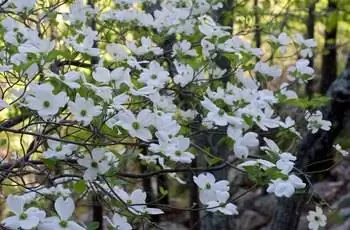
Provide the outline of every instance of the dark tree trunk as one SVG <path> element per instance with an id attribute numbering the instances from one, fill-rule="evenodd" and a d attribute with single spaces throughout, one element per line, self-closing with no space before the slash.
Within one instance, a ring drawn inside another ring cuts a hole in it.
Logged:
<path id="1" fill-rule="evenodd" d="M 321 94 L 325 94 L 332 83 L 336 79 L 337 73 L 337 52 L 336 48 L 337 26 L 338 26 L 337 19 L 337 0 L 329 0 L 328 2 L 327 17 L 326 24 L 325 39 L 325 43 L 324 50 L 322 58 L 322 76 L 320 84 L 320 90 Z"/>
<path id="2" fill-rule="evenodd" d="M 259 6 L 259 0 L 254 0 L 254 9 L 255 25 L 255 32 L 254 36 L 255 40 L 256 48 L 260 48 L 261 44 L 261 34 L 260 23 Z"/>
<path id="3" fill-rule="evenodd" d="M 315 0 L 311 2 L 308 8 L 308 17 L 306 22 L 307 28 L 307 37 L 308 39 L 312 39 L 314 38 L 315 20 L 315 7 L 318 0 Z M 307 82 L 305 90 L 307 95 L 310 99 L 312 97 L 313 93 L 314 79 L 313 81 L 312 79 Z M 310 57 L 309 59 L 310 63 L 310 67 L 313 67 L 313 61 L 314 63 L 313 57 Z"/>

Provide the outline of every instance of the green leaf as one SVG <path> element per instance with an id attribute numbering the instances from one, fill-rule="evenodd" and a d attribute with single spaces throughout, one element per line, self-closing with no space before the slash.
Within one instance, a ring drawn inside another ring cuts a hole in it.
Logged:
<path id="1" fill-rule="evenodd" d="M 161 186 L 160 185 L 159 190 L 160 194 L 163 196 L 167 195 L 168 193 L 168 191 Z"/>
<path id="2" fill-rule="evenodd" d="M 88 230 L 95 230 L 99 228 L 100 224 L 99 222 L 94 222 L 96 221 L 92 222 L 89 224 L 88 225 Z"/>
<path id="3" fill-rule="evenodd" d="M 44 159 L 42 160 L 44 164 L 45 164 L 48 169 L 53 169 L 56 165 L 58 161 L 57 159 L 53 158 L 46 158 L 48 159 Z"/>
<path id="4" fill-rule="evenodd" d="M 82 193 L 86 190 L 87 186 L 85 181 L 83 180 L 79 180 L 81 181 L 76 182 L 73 187 L 74 191 L 79 192 L 77 193 Z"/>

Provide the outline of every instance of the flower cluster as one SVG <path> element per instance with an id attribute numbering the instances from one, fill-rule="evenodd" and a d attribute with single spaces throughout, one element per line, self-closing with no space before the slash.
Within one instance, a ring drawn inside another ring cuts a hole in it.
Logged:
<path id="1" fill-rule="evenodd" d="M 36 137 L 26 153 L 22 144 L 23 155 L 12 162 L 14 166 L 29 167 L 47 172 L 51 187 L 42 185 L 29 187 L 29 191 L 21 196 L 8 196 L 7 204 L 13 215 L 2 221 L 5 226 L 16 229 L 85 229 L 85 225 L 73 220 L 75 205 L 74 200 L 89 199 L 89 194 L 96 193 L 108 202 L 108 214 L 105 218 L 112 228 L 132 230 L 130 219 L 138 221 L 150 215 L 164 214 L 162 210 L 149 205 L 146 201 L 146 192 L 124 178 L 132 179 L 148 177 L 165 172 L 180 183 L 188 183 L 179 172 L 192 171 L 191 164 L 199 157 L 208 161 L 202 164 L 204 172 L 192 178 L 199 190 L 200 201 L 208 211 L 234 215 L 238 214 L 237 208 L 230 200 L 230 183 L 227 179 L 216 181 L 215 176 L 209 172 L 212 166 L 221 162 L 239 162 L 238 168 L 245 170 L 257 185 L 268 186 L 267 191 L 279 197 L 291 197 L 297 190 L 305 188 L 305 183 L 293 173 L 296 157 L 291 153 L 282 151 L 274 141 L 266 138 L 270 131 L 283 133 L 284 137 L 297 140 L 301 137 L 293 118 L 279 115 L 280 104 L 299 99 L 293 87 L 310 79 L 314 72 L 305 58 L 312 56 L 313 40 L 284 33 L 268 38 L 272 53 L 278 50 L 285 55 L 289 49 L 296 48 L 303 58 L 288 69 L 288 80 L 275 90 L 265 87 L 267 82 L 278 79 L 283 73 L 283 67 L 263 59 L 264 49 L 253 47 L 244 37 L 232 35 L 231 28 L 220 25 L 211 15 L 224 6 L 220 1 L 212 0 L 175 1 L 133 0 L 110 1 L 110 5 L 100 4 L 92 5 L 79 0 L 61 6 L 49 3 L 42 4 L 34 0 L 26 1 L 12 0 L 1 6 L 7 12 L 12 12 L 10 16 L 0 18 L 4 46 L 0 47 L 0 73 L 8 83 L 8 89 L 4 90 L 0 104 L 0 111 L 21 111 L 25 120 L 22 128 L 6 130 Z M 307 115 L 308 129 L 315 134 L 319 129 L 329 131 L 332 123 L 323 119 L 320 111 Z M 218 144 L 225 144 L 230 156 L 224 157 L 212 153 L 218 150 L 217 143 L 207 143 L 200 138 L 215 134 L 222 137 Z M 54 198 L 54 215 L 47 217 L 51 212 L 34 201 L 47 202 L 46 196 Z M 29 15 L 35 15 L 39 22 L 37 27 L 34 23 Z M 266 153 L 261 157 L 256 154 L 260 149 Z M 344 150 L 336 146 L 337 150 L 345 156 Z M 50 33 L 42 28 L 55 28 Z M 266 146 L 261 146 L 261 140 L 265 141 Z M 16 81 L 19 87 L 12 87 Z"/>
<path id="2" fill-rule="evenodd" d="M 214 212 L 219 211 L 227 215 L 238 215 L 237 207 L 233 204 L 229 202 L 229 182 L 226 180 L 216 181 L 215 177 L 210 173 L 203 173 L 197 176 L 199 177 L 194 176 L 193 179 L 196 184 L 199 188 L 199 198 L 202 204 L 207 205 L 208 211 Z"/>

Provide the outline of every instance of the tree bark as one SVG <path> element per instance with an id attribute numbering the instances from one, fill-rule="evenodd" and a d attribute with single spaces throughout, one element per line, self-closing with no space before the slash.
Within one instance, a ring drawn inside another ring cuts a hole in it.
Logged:
<path id="1" fill-rule="evenodd" d="M 261 34 L 260 23 L 259 6 L 259 0 L 254 0 L 254 9 L 255 25 L 255 32 L 254 36 L 255 40 L 256 48 L 260 48 L 261 44 Z"/>
<path id="2" fill-rule="evenodd" d="M 314 0 L 309 4 L 308 11 L 308 17 L 306 22 L 307 28 L 307 37 L 308 39 L 312 39 L 314 38 L 315 22 L 315 7 L 318 0 Z M 312 79 L 307 82 L 305 90 L 308 97 L 311 98 L 313 94 L 314 89 L 313 91 L 314 83 L 315 83 L 313 79 Z M 310 57 L 309 59 L 310 63 L 310 67 L 313 67 L 314 62 L 313 57 Z"/>
<path id="3" fill-rule="evenodd" d="M 325 39 L 325 43 L 324 50 L 322 58 L 322 76 L 320 86 L 320 93 L 325 94 L 332 83 L 336 79 L 337 73 L 337 52 L 336 47 L 337 29 L 338 25 L 337 18 L 337 0 L 328 0 L 327 18 L 326 23 Z"/>

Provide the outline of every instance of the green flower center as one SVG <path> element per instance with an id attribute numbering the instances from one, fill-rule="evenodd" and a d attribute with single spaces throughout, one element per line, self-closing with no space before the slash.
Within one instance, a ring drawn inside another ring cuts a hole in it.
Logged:
<path id="1" fill-rule="evenodd" d="M 211 188 L 211 184 L 210 183 L 206 183 L 205 188 L 209 190 Z"/>
<path id="2" fill-rule="evenodd" d="M 87 115 L 87 111 L 85 110 L 81 110 L 80 113 L 81 116 L 84 117 Z"/>
<path id="3" fill-rule="evenodd" d="M 151 79 L 156 80 L 157 79 L 157 75 L 153 74 L 151 77 Z"/>
<path id="4" fill-rule="evenodd" d="M 48 101 L 44 101 L 43 104 L 44 108 L 46 108 L 50 107 L 50 102 Z"/>
<path id="5" fill-rule="evenodd" d="M 177 156 L 181 156 L 182 154 L 182 152 L 180 151 L 176 151 L 175 154 Z"/>
<path id="6" fill-rule="evenodd" d="M 68 227 L 68 222 L 63 220 L 61 220 L 59 224 L 60 226 L 64 228 Z"/>
<path id="7" fill-rule="evenodd" d="M 22 213 L 19 217 L 22 221 L 23 220 L 27 219 L 28 215 L 26 213 Z"/>
<path id="8" fill-rule="evenodd" d="M 62 145 L 60 145 L 58 146 L 54 149 L 58 152 L 62 151 L 63 148 Z"/>
<path id="9" fill-rule="evenodd" d="M 225 114 L 225 111 L 222 109 L 220 109 L 218 113 L 221 117 L 222 116 Z"/>
<path id="10" fill-rule="evenodd" d="M 131 201 L 130 199 L 125 202 L 129 205 L 133 204 L 132 203 L 132 199 Z"/>
<path id="11" fill-rule="evenodd" d="M 98 163 L 94 161 L 91 162 L 91 167 L 93 168 L 97 168 L 98 167 Z"/>
<path id="12" fill-rule="evenodd" d="M 133 121 L 132 126 L 135 130 L 138 130 L 140 128 L 140 124 L 138 122 L 134 122 Z"/>

